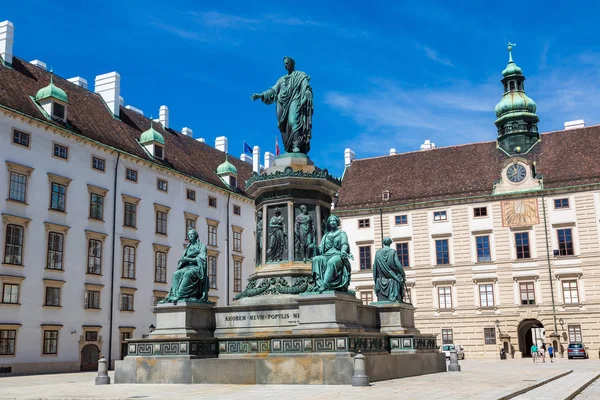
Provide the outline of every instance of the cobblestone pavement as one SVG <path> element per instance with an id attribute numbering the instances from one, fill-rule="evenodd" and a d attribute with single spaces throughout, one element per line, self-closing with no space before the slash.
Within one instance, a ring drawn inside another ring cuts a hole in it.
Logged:
<path id="1" fill-rule="evenodd" d="M 374 383 L 369 387 L 357 388 L 349 386 L 273 385 L 145 385 L 126 384 L 99 386 L 94 385 L 95 373 L 80 373 L 8 377 L 0 378 L 0 399 L 205 399 L 223 399 L 258 398 L 262 400 L 279 399 L 291 400 L 300 399 L 328 399 L 346 397 L 357 399 L 476 399 L 480 400 L 497 399 L 545 381 L 571 370 L 574 372 L 554 382 L 555 386 L 576 389 L 571 382 L 574 378 L 581 380 L 581 376 L 600 370 L 600 360 L 566 360 L 562 359 L 555 363 L 533 363 L 529 360 L 461 360 L 462 372 L 448 372 Z M 550 399 L 565 399 L 564 390 L 555 393 L 555 397 L 543 397 Z M 587 389 L 600 394 L 598 386 L 592 385 Z"/>
<path id="2" fill-rule="evenodd" d="M 579 395 L 575 397 L 575 400 L 592 400 L 592 399 L 596 400 L 600 399 L 600 379 L 596 379 L 593 383 L 584 390 Z M 600 369 L 599 371 L 595 371 L 599 374 L 600 374 Z"/>

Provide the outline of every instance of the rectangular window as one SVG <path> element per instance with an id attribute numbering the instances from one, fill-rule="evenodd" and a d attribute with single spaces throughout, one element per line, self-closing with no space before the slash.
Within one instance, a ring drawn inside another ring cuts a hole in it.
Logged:
<path id="1" fill-rule="evenodd" d="M 53 232 L 49 232 L 48 237 L 48 246 L 47 265 L 47 269 L 58 270 L 63 270 L 63 251 L 64 235 L 59 233 Z"/>
<path id="2" fill-rule="evenodd" d="M 563 198 L 559 199 L 554 199 L 554 205 L 555 209 L 558 209 L 569 208 L 569 199 L 567 198 Z"/>
<path id="3" fill-rule="evenodd" d="M 7 264 L 18 265 L 22 265 L 23 243 L 23 237 L 24 231 L 23 227 L 18 225 L 8 224 L 6 229 L 5 246 L 5 252 L 4 263 Z"/>
<path id="4" fill-rule="evenodd" d="M 17 284 L 13 284 L 5 283 L 3 286 L 3 295 L 2 302 L 6 304 L 18 304 L 19 296 L 18 298 L 19 292 L 19 285 Z"/>
<path id="5" fill-rule="evenodd" d="M 66 186 L 53 182 L 51 186 L 51 202 L 50 209 L 63 212 L 65 211 L 66 197 Z"/>
<path id="6" fill-rule="evenodd" d="M 474 217 L 486 217 L 487 215 L 487 207 L 476 207 L 473 209 L 474 215 Z"/>
<path id="7" fill-rule="evenodd" d="M 187 233 L 191 228 L 196 229 L 196 221 L 193 219 L 186 219 L 186 229 L 185 233 L 187 238 Z"/>
<path id="8" fill-rule="evenodd" d="M 361 291 L 360 294 L 361 300 L 364 305 L 370 305 L 373 301 L 373 292 L 371 291 Z"/>
<path id="9" fill-rule="evenodd" d="M 233 251 L 241 252 L 242 250 L 242 243 L 241 245 L 242 236 L 241 232 L 235 232 L 234 230 L 233 235 Z"/>
<path id="10" fill-rule="evenodd" d="M 16 130 L 14 130 L 13 133 L 13 143 L 21 146 L 28 147 L 29 147 L 30 139 L 30 135 L 27 133 Z"/>
<path id="11" fill-rule="evenodd" d="M 124 278 L 135 279 L 135 258 L 136 256 L 135 251 L 135 247 L 126 245 L 123 248 L 123 264 L 122 277 Z"/>
<path id="12" fill-rule="evenodd" d="M 53 117 L 55 117 L 59 119 L 64 120 L 65 116 L 65 109 L 64 105 L 54 102 L 53 104 L 52 111 Z"/>
<path id="13" fill-rule="evenodd" d="M 155 144 L 154 147 L 154 154 L 156 158 L 162 159 L 164 158 L 163 147 Z"/>
<path id="14" fill-rule="evenodd" d="M 187 199 L 193 201 L 197 200 L 196 199 L 196 192 L 194 190 L 188 189 L 187 190 Z"/>
<path id="15" fill-rule="evenodd" d="M 408 223 L 408 220 L 407 215 L 396 215 L 395 218 L 395 225 L 404 225 Z"/>
<path id="16" fill-rule="evenodd" d="M 55 143 L 54 146 L 54 156 L 60 158 L 67 159 L 68 157 L 68 148 L 66 147 Z"/>
<path id="17" fill-rule="evenodd" d="M 125 340 L 132 338 L 132 336 L 131 332 L 121 332 L 121 359 L 123 359 L 127 356 L 128 352 L 128 344 Z"/>
<path id="18" fill-rule="evenodd" d="M 104 196 L 94 193 L 90 193 L 90 218 L 94 219 L 103 220 L 103 208 Z"/>
<path id="19" fill-rule="evenodd" d="M 208 225 L 208 245 L 215 246 L 217 246 L 217 227 L 213 225 Z"/>
<path id="20" fill-rule="evenodd" d="M 453 344 L 453 330 L 451 329 L 442 329 L 442 345 L 447 344 Z"/>
<path id="21" fill-rule="evenodd" d="M 167 213 L 159 211 L 156 211 L 156 233 L 158 234 L 162 234 L 166 235 L 167 233 Z"/>
<path id="22" fill-rule="evenodd" d="M 515 233 L 515 237 L 516 253 L 517 259 L 525 259 L 531 257 L 530 253 L 529 234 L 528 232 L 521 232 L 519 233 Z"/>
<path id="23" fill-rule="evenodd" d="M 100 309 L 100 292 L 98 291 L 86 290 L 84 294 L 84 308 L 89 309 Z"/>
<path id="24" fill-rule="evenodd" d="M 575 280 L 571 280 L 569 281 L 562 281 L 563 294 L 564 304 L 579 304 L 578 292 L 577 281 Z"/>
<path id="25" fill-rule="evenodd" d="M 208 206 L 216 208 L 217 206 L 217 199 L 214 197 L 210 197 L 209 195 L 208 202 Z"/>
<path id="26" fill-rule="evenodd" d="M 494 305 L 494 301 L 493 284 L 489 283 L 490 284 L 483 284 L 479 285 L 480 306 L 483 307 L 493 307 Z"/>
<path id="27" fill-rule="evenodd" d="M 15 355 L 15 348 L 16 330 L 0 330 L 0 355 Z"/>
<path id="28" fill-rule="evenodd" d="M 137 182 L 138 180 L 138 176 L 137 171 L 133 170 L 134 169 L 127 168 L 126 171 L 126 179 L 133 182 Z"/>
<path id="29" fill-rule="evenodd" d="M 96 331 L 86 331 L 85 334 L 85 341 L 97 341 L 98 337 L 98 332 Z"/>
<path id="30" fill-rule="evenodd" d="M 120 310 L 123 311 L 134 311 L 134 296 L 133 294 L 129 294 L 121 293 L 120 302 Z"/>
<path id="31" fill-rule="evenodd" d="M 372 268 L 371 257 L 371 246 L 359 246 L 359 255 L 360 269 L 363 270 L 367 270 Z"/>
<path id="32" fill-rule="evenodd" d="M 531 305 L 535 304 L 535 297 L 534 282 L 523 282 L 519 284 L 521 305 Z"/>
<path id="33" fill-rule="evenodd" d="M 452 307 L 452 302 L 451 287 L 438 287 L 438 299 L 439 309 L 451 309 Z"/>
<path id="34" fill-rule="evenodd" d="M 491 327 L 493 328 L 484 328 L 484 336 L 485 344 L 488 345 L 495 345 L 496 343 L 496 332 L 495 328 Z"/>
<path id="35" fill-rule="evenodd" d="M 569 343 L 582 343 L 582 337 L 581 326 L 579 325 L 568 325 L 569 341 Z"/>
<path id="36" fill-rule="evenodd" d="M 102 255 L 102 243 L 100 240 L 90 239 L 88 242 L 88 264 L 87 273 L 92 274 L 101 275 Z"/>
<path id="37" fill-rule="evenodd" d="M 125 202 L 124 224 L 126 226 L 135 228 L 136 227 L 137 205 L 133 203 L 129 203 Z"/>
<path id="38" fill-rule="evenodd" d="M 163 296 L 153 296 L 153 303 L 152 301 L 153 306 L 156 306 L 159 302 L 164 300 L 166 298 Z"/>
<path id="39" fill-rule="evenodd" d="M 22 174 L 15 172 L 10 172 L 9 199 L 20 202 L 26 202 L 27 175 Z"/>
<path id="40" fill-rule="evenodd" d="M 167 259 L 166 253 L 157 251 L 155 255 L 155 282 L 166 283 L 166 279 L 167 265 L 166 261 Z"/>
<path id="41" fill-rule="evenodd" d="M 406 287 L 404 289 L 403 302 L 412 304 L 412 291 L 411 287 L 404 286 Z"/>
<path id="42" fill-rule="evenodd" d="M 359 219 L 358 222 L 358 227 L 361 228 L 369 228 L 370 226 L 370 219 Z"/>
<path id="43" fill-rule="evenodd" d="M 491 262 L 491 256 L 490 247 L 489 236 L 476 236 L 477 262 Z"/>
<path id="44" fill-rule="evenodd" d="M 168 184 L 166 180 L 158 179 L 157 180 L 157 189 L 160 191 L 167 192 L 168 190 Z"/>
<path id="45" fill-rule="evenodd" d="M 234 292 L 241 292 L 242 290 L 242 263 L 239 261 L 234 261 Z"/>
<path id="46" fill-rule="evenodd" d="M 406 242 L 402 243 L 396 243 L 396 249 L 399 260 L 403 267 L 408 267 L 410 266 L 409 259 L 409 244 Z"/>
<path id="47" fill-rule="evenodd" d="M 447 212 L 445 211 L 437 211 L 435 212 L 434 213 L 434 221 L 443 221 L 447 220 Z"/>
<path id="48" fill-rule="evenodd" d="M 97 157 L 92 157 L 92 168 L 101 171 L 105 171 L 105 160 Z"/>
<path id="49" fill-rule="evenodd" d="M 60 295 L 61 289 L 56 287 L 46 287 L 45 304 L 47 306 L 60 306 Z"/>
<path id="50" fill-rule="evenodd" d="M 58 330 L 44 330 L 43 347 L 43 354 L 57 354 L 58 336 Z"/>
<path id="51" fill-rule="evenodd" d="M 438 239 L 440 240 L 435 240 L 436 256 L 436 264 L 438 265 L 449 264 L 449 252 L 448 239 Z"/>
<path id="52" fill-rule="evenodd" d="M 236 205 L 234 205 L 233 208 L 233 213 L 236 215 L 241 215 L 241 207 Z"/>
<path id="53" fill-rule="evenodd" d="M 209 287 L 212 288 L 216 289 L 217 287 L 217 258 L 213 256 L 209 256 L 208 259 L 208 267 L 209 283 Z"/>
<path id="54" fill-rule="evenodd" d="M 574 255 L 573 241 L 572 234 L 572 228 L 566 229 L 558 229 L 557 232 L 559 251 L 560 256 L 565 256 Z"/>

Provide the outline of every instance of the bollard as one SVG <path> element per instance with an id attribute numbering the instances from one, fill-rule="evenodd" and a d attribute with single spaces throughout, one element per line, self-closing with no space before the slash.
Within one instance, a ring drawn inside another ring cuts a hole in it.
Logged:
<path id="1" fill-rule="evenodd" d="M 95 385 L 103 385 L 110 384 L 110 378 L 107 371 L 108 371 L 107 361 L 106 359 L 102 357 L 98 362 L 98 374 L 96 378 L 95 379 Z"/>
<path id="2" fill-rule="evenodd" d="M 455 349 L 450 351 L 450 363 L 448 367 L 448 371 L 456 372 L 460 372 L 461 368 L 459 364 L 458 363 L 458 359 L 457 352 Z"/>
<path id="3" fill-rule="evenodd" d="M 354 374 L 352 378 L 352 386 L 369 386 L 369 378 L 366 372 L 366 366 L 365 359 L 364 355 L 358 353 L 354 358 Z"/>

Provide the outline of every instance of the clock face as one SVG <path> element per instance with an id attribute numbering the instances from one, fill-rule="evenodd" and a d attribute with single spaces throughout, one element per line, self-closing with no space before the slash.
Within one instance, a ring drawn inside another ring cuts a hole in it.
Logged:
<path id="1" fill-rule="evenodd" d="M 511 182 L 516 183 L 523 181 L 526 176 L 526 170 L 524 166 L 520 164 L 513 164 L 507 169 L 506 173 L 507 177 Z"/>

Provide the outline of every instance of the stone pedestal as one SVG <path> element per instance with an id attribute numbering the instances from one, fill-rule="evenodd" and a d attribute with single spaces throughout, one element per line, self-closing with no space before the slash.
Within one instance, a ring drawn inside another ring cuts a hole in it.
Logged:
<path id="1" fill-rule="evenodd" d="M 210 304 L 180 302 L 176 304 L 169 303 L 156 305 L 153 310 L 156 315 L 156 329 L 148 335 L 152 339 L 196 338 L 201 337 L 213 337 L 215 328 L 214 305 Z"/>
<path id="2" fill-rule="evenodd" d="M 415 327 L 414 319 L 415 307 L 411 304 L 392 302 L 375 302 L 370 305 L 377 307 L 379 316 L 380 330 L 382 333 L 395 334 L 419 334 L 420 332 Z"/>

